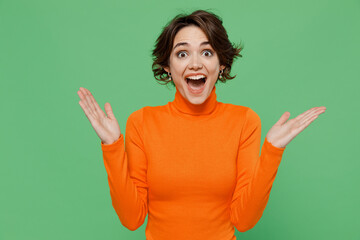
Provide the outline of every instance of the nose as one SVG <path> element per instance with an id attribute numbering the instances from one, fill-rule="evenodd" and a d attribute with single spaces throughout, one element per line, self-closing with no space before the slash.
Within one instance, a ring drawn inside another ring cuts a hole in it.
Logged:
<path id="1" fill-rule="evenodd" d="M 198 57 L 197 54 L 193 54 L 193 55 L 190 60 L 189 65 L 189 69 L 198 70 L 196 69 L 201 69 L 203 66 L 201 62 L 201 58 Z"/>

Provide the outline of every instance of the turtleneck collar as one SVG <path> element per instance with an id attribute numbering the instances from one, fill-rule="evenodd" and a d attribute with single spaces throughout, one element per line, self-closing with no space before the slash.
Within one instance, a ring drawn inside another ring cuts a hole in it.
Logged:
<path id="1" fill-rule="evenodd" d="M 186 99 L 182 95 L 176 87 L 175 99 L 171 102 L 171 104 L 176 110 L 184 114 L 193 115 L 206 115 L 210 114 L 215 111 L 215 110 L 218 105 L 217 97 L 216 92 L 216 87 L 214 86 L 210 94 L 206 100 L 201 104 L 193 104 Z"/>

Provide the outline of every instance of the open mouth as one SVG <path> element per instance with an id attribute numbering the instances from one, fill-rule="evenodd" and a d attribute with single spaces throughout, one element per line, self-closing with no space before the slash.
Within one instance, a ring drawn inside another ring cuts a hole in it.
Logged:
<path id="1" fill-rule="evenodd" d="M 193 77 L 187 77 L 186 80 L 188 87 L 189 90 L 194 93 L 201 93 L 204 89 L 207 78 L 206 76 L 198 76 L 200 77 L 195 76 Z"/>
<path id="2" fill-rule="evenodd" d="M 187 84 L 189 84 L 189 82 L 190 82 L 195 85 L 197 84 L 201 84 L 202 81 L 203 85 L 205 83 L 207 78 L 205 77 L 201 77 L 203 78 L 196 79 L 186 78 Z"/>

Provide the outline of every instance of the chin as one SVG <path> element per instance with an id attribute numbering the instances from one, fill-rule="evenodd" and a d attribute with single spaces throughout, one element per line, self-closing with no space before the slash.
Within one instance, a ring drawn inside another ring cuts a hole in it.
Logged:
<path id="1" fill-rule="evenodd" d="M 200 97 L 190 97 L 190 99 L 188 99 L 189 102 L 195 105 L 198 105 L 204 103 L 207 97 L 203 96 L 198 96 Z"/>

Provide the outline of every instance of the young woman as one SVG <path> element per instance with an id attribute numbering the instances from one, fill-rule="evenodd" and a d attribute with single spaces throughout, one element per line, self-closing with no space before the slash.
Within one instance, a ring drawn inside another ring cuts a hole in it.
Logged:
<path id="1" fill-rule="evenodd" d="M 259 158 L 261 135 L 261 119 L 251 108 L 217 101 L 215 84 L 219 80 L 223 82 L 235 78 L 229 75 L 234 58 L 240 56 L 241 47 L 237 48 L 230 43 L 226 32 L 219 17 L 207 11 L 198 10 L 188 15 L 178 14 L 163 30 L 158 39 L 153 53 L 154 59 L 153 69 L 155 78 L 162 84 L 173 84 L 176 88 L 174 100 L 162 106 L 146 106 L 132 113 L 127 120 L 125 140 L 110 104 L 105 104 L 106 114 L 102 111 L 89 90 L 81 87 L 78 94 L 81 99 L 79 103 L 100 139 L 104 162 L 108 177 L 112 204 L 122 224 L 130 230 L 135 230 L 143 224 L 148 213 L 148 220 L 145 234 L 147 240 L 191 239 L 224 240 L 236 239 L 234 226 L 242 232 L 252 229 L 260 219 L 267 204 L 274 179 L 286 145 L 324 111 L 326 107 L 314 107 L 287 122 L 291 113 L 285 112 L 266 135 Z"/>

